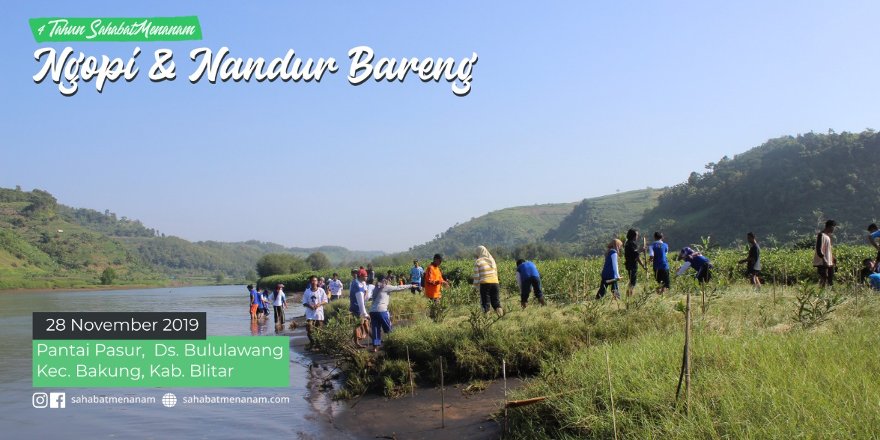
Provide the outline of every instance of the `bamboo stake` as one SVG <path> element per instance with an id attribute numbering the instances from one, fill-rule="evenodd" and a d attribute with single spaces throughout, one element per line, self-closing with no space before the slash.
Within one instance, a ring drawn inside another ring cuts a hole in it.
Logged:
<path id="1" fill-rule="evenodd" d="M 690 335 L 691 327 L 690 323 L 691 319 L 690 310 L 690 293 L 688 290 L 687 295 L 685 314 L 686 319 L 685 328 L 685 340 L 679 380 L 676 392 L 676 401 L 678 400 L 683 380 L 685 384 L 686 404 L 688 416 L 690 413 L 690 366 Z"/>
<path id="2" fill-rule="evenodd" d="M 543 401 L 547 399 L 547 396 L 538 397 L 514 401 L 510 401 L 505 404 L 505 408 L 513 408 L 523 406 L 525 406 Z"/>
<path id="3" fill-rule="evenodd" d="M 612 417 L 613 424 L 614 430 L 614 436 L 615 440 L 617 440 L 618 436 L 618 432 L 616 422 L 615 405 L 614 407 L 613 390 L 611 377 L 610 360 L 608 350 L 606 345 L 605 351 L 606 357 L 606 363 L 608 376 L 609 386 L 609 394 L 611 403 Z"/>
<path id="4" fill-rule="evenodd" d="M 503 379 L 504 393 L 505 403 L 507 400 L 508 392 L 506 376 L 506 360 L 502 358 L 502 369 Z M 504 413 L 504 428 L 502 432 L 502 435 L 507 432 L 508 428 L 508 412 L 507 410 L 508 406 L 505 406 Z"/>
<path id="5" fill-rule="evenodd" d="M 691 373 L 691 355 L 690 351 L 691 329 L 691 317 L 690 294 L 688 291 L 686 305 L 686 341 L 685 345 L 686 359 L 685 386 L 686 392 L 686 402 L 687 414 L 690 415 L 690 395 Z"/>
<path id="6" fill-rule="evenodd" d="M 443 360 L 443 356 L 440 359 L 440 374 L 441 386 L 440 390 L 441 394 L 441 428 L 445 428 L 445 394 L 444 383 Z"/>
<path id="7" fill-rule="evenodd" d="M 407 359 L 409 376 L 409 380 L 411 388 L 411 397 L 414 397 L 414 387 L 413 374 L 408 345 L 406 347 Z"/>

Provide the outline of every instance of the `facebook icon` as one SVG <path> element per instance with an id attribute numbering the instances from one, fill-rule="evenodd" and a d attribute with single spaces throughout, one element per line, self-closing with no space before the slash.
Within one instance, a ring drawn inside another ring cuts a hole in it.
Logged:
<path id="1" fill-rule="evenodd" d="M 66 407 L 66 393 L 49 393 L 49 408 L 57 408 L 62 409 Z"/>

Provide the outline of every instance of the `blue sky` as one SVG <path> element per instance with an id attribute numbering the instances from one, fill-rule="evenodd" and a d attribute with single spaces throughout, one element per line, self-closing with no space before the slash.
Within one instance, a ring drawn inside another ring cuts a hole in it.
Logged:
<path id="1" fill-rule="evenodd" d="M 733 156 L 776 136 L 814 131 L 856 131 L 878 127 L 878 70 L 876 18 L 880 9 L 877 2 L 560 2 L 549 5 L 513 2 L 440 3 L 278 2 L 261 3 L 153 2 L 143 4 L 76 2 L 9 5 L 0 19 L 4 56 L 0 85 L 4 118 L 0 118 L 0 187 L 44 188 L 66 205 L 117 212 L 166 233 L 192 240 L 264 240 L 291 246 L 341 245 L 354 249 L 402 250 L 425 241 L 456 223 L 509 206 L 573 201 L 625 190 L 673 185 L 725 155 Z M 203 41 L 144 43 L 35 43 L 26 23 L 29 17 L 173 16 L 198 15 L 203 31 Z M 227 47 L 238 57 L 281 57 L 291 48 L 304 58 L 335 57 L 341 70 L 318 83 L 189 83 L 186 78 L 196 67 L 187 54 L 196 47 Z M 470 95 L 456 98 L 447 82 L 423 83 L 411 76 L 403 83 L 369 83 L 355 87 L 347 83 L 348 49 L 362 44 L 374 48 L 377 57 L 465 57 L 478 53 Z M 140 45 L 139 74 L 135 81 L 108 83 L 99 95 L 92 83 L 81 83 L 78 94 L 64 98 L 50 80 L 36 85 L 31 78 L 41 68 L 32 55 L 38 47 L 69 47 L 87 54 L 127 57 Z M 155 49 L 174 49 L 178 80 L 152 84 L 146 76 Z"/>

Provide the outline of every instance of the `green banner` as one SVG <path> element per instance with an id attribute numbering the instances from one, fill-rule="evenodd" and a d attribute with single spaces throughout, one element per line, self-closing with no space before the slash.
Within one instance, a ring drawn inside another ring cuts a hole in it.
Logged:
<path id="1" fill-rule="evenodd" d="M 33 387 L 289 387 L 289 338 L 282 336 L 260 337 L 234 336 L 209 337 L 205 340 L 33 340 Z"/>
<path id="2" fill-rule="evenodd" d="M 196 40 L 202 40 L 201 28 L 197 16 L 181 16 L 179 17 L 161 17 L 139 18 L 122 17 L 106 18 L 73 18 L 69 17 L 43 18 L 35 18 L 29 19 L 29 24 L 36 42 L 66 42 L 70 41 L 91 42 L 171 41 Z"/>

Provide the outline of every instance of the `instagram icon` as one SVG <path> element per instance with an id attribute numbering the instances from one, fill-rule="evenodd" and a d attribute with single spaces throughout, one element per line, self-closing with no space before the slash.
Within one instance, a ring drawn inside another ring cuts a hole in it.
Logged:
<path id="1" fill-rule="evenodd" d="M 32 399 L 32 404 L 34 408 L 47 408 L 48 404 L 49 397 L 47 393 L 38 392 L 33 394 Z"/>

